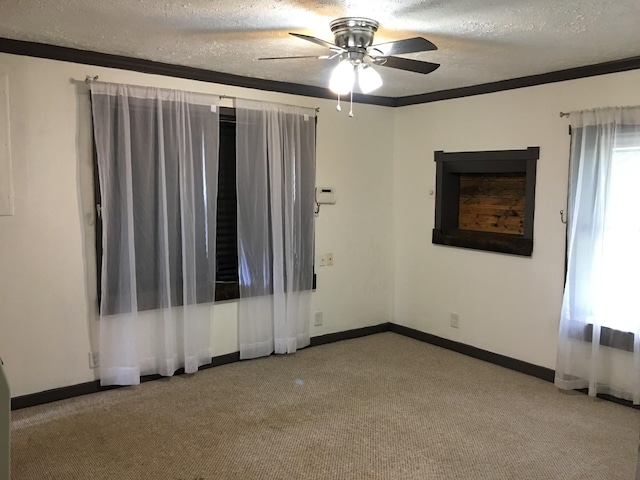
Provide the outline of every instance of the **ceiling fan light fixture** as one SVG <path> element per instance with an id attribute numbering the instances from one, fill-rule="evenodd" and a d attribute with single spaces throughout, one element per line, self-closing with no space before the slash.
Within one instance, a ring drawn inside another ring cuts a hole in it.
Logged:
<path id="1" fill-rule="evenodd" d="M 330 28 L 334 36 L 334 43 L 307 35 L 291 32 L 292 35 L 328 49 L 330 54 L 321 56 L 309 56 L 267 57 L 259 60 L 274 60 L 304 58 L 331 60 L 339 56 L 340 62 L 332 72 L 328 88 L 339 96 L 337 110 L 340 111 L 340 96 L 351 94 L 351 105 L 353 101 L 353 90 L 356 76 L 358 76 L 358 84 L 363 94 L 368 94 L 383 85 L 382 79 L 373 65 L 423 74 L 428 74 L 440 67 L 438 63 L 426 62 L 396 56 L 405 54 L 437 50 L 437 46 L 423 37 L 415 37 L 383 43 L 374 44 L 374 37 L 379 27 L 378 21 L 363 17 L 343 17 L 330 22 Z M 351 109 L 350 116 L 354 116 Z"/>
<path id="2" fill-rule="evenodd" d="M 358 68 L 358 73 L 359 87 L 363 94 L 367 94 L 377 89 L 383 85 L 383 81 L 379 73 L 375 69 L 368 65 L 364 64 L 360 64 Z"/>
<path id="3" fill-rule="evenodd" d="M 343 17 L 330 22 L 330 28 L 334 36 L 334 43 L 307 35 L 290 32 L 291 35 L 329 49 L 330 54 L 321 56 L 295 56 L 262 58 L 259 60 L 277 60 L 303 58 L 311 58 L 330 60 L 339 57 L 340 62 L 332 71 L 328 88 L 339 96 L 337 110 L 340 111 L 340 96 L 350 94 L 351 107 L 353 105 L 353 90 L 357 75 L 360 92 L 367 94 L 382 86 L 383 82 L 378 72 L 372 65 L 429 75 L 441 65 L 430 62 L 425 62 L 397 56 L 404 54 L 437 50 L 437 46 L 423 37 L 415 37 L 389 42 L 374 44 L 374 36 L 379 27 L 378 21 L 363 17 Z M 350 116 L 354 116 L 351 108 Z"/>
<path id="4" fill-rule="evenodd" d="M 349 59 L 343 59 L 336 67 L 333 71 L 330 80 L 329 86 L 330 90 L 339 95 L 346 95 L 352 90 L 355 79 L 355 71 L 354 66 Z"/>

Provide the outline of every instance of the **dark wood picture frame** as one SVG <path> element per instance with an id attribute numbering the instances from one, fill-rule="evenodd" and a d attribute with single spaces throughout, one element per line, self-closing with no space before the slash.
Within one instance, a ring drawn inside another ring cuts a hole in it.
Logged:
<path id="1" fill-rule="evenodd" d="M 526 256 L 531 256 L 533 249 L 533 237 L 536 173 L 536 165 L 539 158 L 539 147 L 529 147 L 522 150 L 479 151 L 471 152 L 454 152 L 434 151 L 434 158 L 436 165 L 436 199 L 435 226 L 432 237 L 432 243 L 436 244 L 468 248 Z M 522 235 L 466 230 L 458 228 L 459 218 L 460 174 L 510 174 L 525 174 L 525 209 Z"/>

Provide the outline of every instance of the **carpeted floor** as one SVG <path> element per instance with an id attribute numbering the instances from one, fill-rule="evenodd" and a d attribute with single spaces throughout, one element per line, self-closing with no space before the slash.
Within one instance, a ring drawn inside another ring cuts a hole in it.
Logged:
<path id="1" fill-rule="evenodd" d="M 606 479 L 634 479 L 640 420 L 640 411 L 580 394 L 560 392 L 550 383 L 392 333 L 385 333 L 302 350 L 291 356 L 275 356 L 218 367 L 192 375 L 161 380 L 12 412 L 12 479 L 152 479 L 193 480 L 230 479 Z"/>

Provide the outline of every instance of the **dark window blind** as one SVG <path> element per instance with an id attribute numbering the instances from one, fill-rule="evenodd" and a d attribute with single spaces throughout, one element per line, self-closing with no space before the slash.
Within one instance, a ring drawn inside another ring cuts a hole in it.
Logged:
<path id="1" fill-rule="evenodd" d="M 220 119 L 220 146 L 218 184 L 216 261 L 216 300 L 234 299 L 239 297 L 238 280 L 237 233 L 236 157 L 236 133 L 235 112 L 231 109 L 222 108 Z"/>

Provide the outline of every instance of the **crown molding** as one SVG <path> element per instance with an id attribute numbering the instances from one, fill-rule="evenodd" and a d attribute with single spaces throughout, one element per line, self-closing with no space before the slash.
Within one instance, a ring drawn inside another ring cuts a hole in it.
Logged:
<path id="1" fill-rule="evenodd" d="M 98 52 L 4 38 L 0 38 L 0 52 L 19 55 L 146 73 L 274 92 L 326 99 L 334 99 L 336 95 L 326 88 L 248 77 L 202 69 Z M 357 103 L 391 107 L 400 107 L 498 92 L 601 75 L 640 69 L 640 56 L 613 61 L 494 82 L 421 94 L 399 97 L 390 97 L 367 95 L 354 93 L 353 101 Z"/>
<path id="2" fill-rule="evenodd" d="M 39 43 L 0 38 L 0 52 L 5 53 L 97 66 L 186 79 L 239 87 L 318 98 L 335 99 L 335 94 L 328 89 L 291 83 L 261 79 L 208 70 L 129 57 Z M 393 107 L 396 103 L 394 98 L 358 94 L 354 92 L 353 101 L 359 103 Z"/>
<path id="3" fill-rule="evenodd" d="M 491 93 L 571 80 L 638 69 L 640 69 L 640 56 L 557 71 L 494 82 L 447 90 L 402 97 L 397 98 L 395 106 L 399 107 L 433 102 Z"/>

